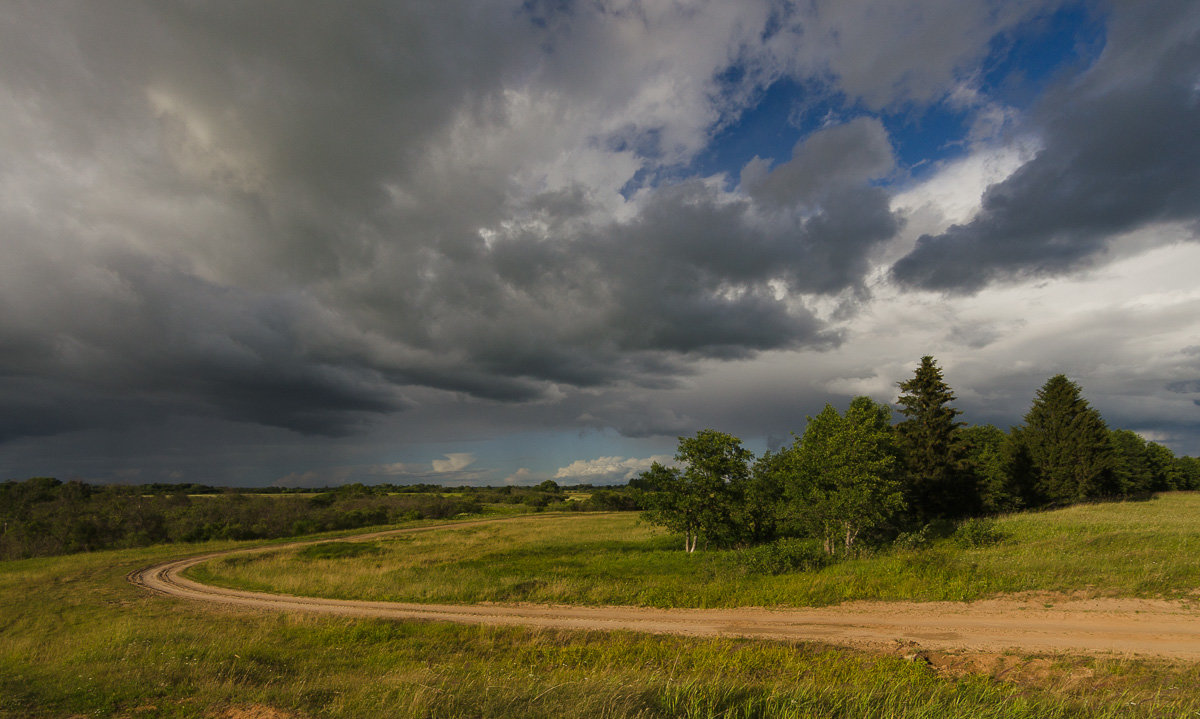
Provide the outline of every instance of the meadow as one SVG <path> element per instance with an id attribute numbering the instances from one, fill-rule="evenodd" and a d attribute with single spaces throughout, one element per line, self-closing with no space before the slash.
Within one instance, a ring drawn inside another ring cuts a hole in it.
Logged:
<path id="1" fill-rule="evenodd" d="M 942 672 L 923 662 L 807 643 L 650 636 L 627 632 L 573 632 L 289 615 L 223 608 L 154 595 L 127 584 L 125 574 L 159 560 L 253 544 L 227 541 L 150 547 L 0 562 L 0 716 L 7 717 L 522 717 L 1135 717 L 1196 716 L 1200 709 L 1200 667 L 1194 664 L 1098 657 L 1010 655 L 1001 674 Z M 215 575 L 252 568 L 275 583 L 303 564 L 314 587 L 327 573 L 360 594 L 364 585 L 349 581 L 358 568 L 397 582 L 385 591 L 416 593 L 407 598 L 575 596 L 578 601 L 605 602 L 628 595 L 648 604 L 719 604 L 702 583 L 714 579 L 741 592 L 736 598 L 777 596 L 787 587 L 813 587 L 790 604 L 836 601 L 828 586 L 850 581 L 850 595 L 944 598 L 965 592 L 953 569 L 974 566 L 990 592 L 1023 589 L 1188 597 L 1195 586 L 1200 496 L 1174 493 L 1149 502 L 1086 506 L 1003 519 L 1004 543 L 965 550 L 946 540 L 920 550 L 883 552 L 798 576 L 747 576 L 733 552 L 685 556 L 674 539 L 626 514 L 519 520 L 362 542 L 270 550 L 246 564 L 214 562 L 204 570 Z M 418 590 L 400 588 L 398 580 L 418 578 L 423 573 L 438 577 Z M 451 588 L 456 571 L 465 590 Z M 637 584 L 658 588 L 643 596 Z M 635 566 L 642 575 L 620 577 Z M 885 576 L 867 581 L 870 570 Z"/>
<path id="2" fill-rule="evenodd" d="M 455 603 L 490 601 L 674 607 L 817 606 L 853 600 L 968 601 L 1002 593 L 1037 592 L 1099 596 L 1200 598 L 1200 492 L 1163 494 L 1146 501 L 1077 505 L 1060 510 L 1004 516 L 994 523 L 1000 542 L 980 547 L 962 547 L 953 535 L 915 549 L 892 548 L 863 554 L 816 571 L 763 574 L 749 569 L 740 550 L 682 552 L 678 539 L 628 513 L 553 518 L 538 517 L 397 536 L 337 549 L 335 556 L 314 555 L 314 548 L 275 550 L 220 559 L 188 570 L 191 577 L 221 586 L 336 598 Z"/>

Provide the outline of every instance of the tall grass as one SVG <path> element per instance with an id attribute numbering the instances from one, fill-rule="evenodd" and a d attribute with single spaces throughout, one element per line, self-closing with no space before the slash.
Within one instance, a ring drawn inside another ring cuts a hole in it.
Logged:
<path id="1" fill-rule="evenodd" d="M 663 637 L 621 632 L 571 632 L 277 614 L 217 607 L 150 594 L 125 582 L 127 572 L 180 553 L 179 545 L 0 563 L 0 717 L 222 717 L 233 709 L 279 717 L 780 717 L 1132 717 L 1185 716 L 1200 709 L 1200 670 L 1196 666 L 1100 659 L 1056 658 L 1058 675 L 1015 684 L 984 677 L 942 678 L 926 664 L 803 643 Z M 1062 688 L 1059 676 L 1091 674 L 1089 681 Z M 233 544 L 187 546 L 190 551 L 214 550 Z"/>
<path id="2" fill-rule="evenodd" d="M 991 546 L 964 549 L 949 538 L 919 549 L 890 549 L 815 570 L 774 576 L 749 572 L 736 551 L 683 553 L 678 540 L 628 514 L 530 518 L 500 524 L 457 528 L 431 533 L 399 536 L 378 542 L 378 551 L 358 556 L 315 558 L 307 551 L 278 550 L 210 562 L 191 571 L 200 580 L 244 588 L 331 597 L 424 602 L 518 601 L 682 607 L 821 605 L 851 600 L 972 600 L 1009 592 L 1081 593 L 1092 596 L 1195 596 L 1200 579 L 1200 493 L 1169 493 L 1148 501 L 1073 506 L 1059 511 L 1015 515 L 998 519 L 996 527 L 1007 539 Z"/>

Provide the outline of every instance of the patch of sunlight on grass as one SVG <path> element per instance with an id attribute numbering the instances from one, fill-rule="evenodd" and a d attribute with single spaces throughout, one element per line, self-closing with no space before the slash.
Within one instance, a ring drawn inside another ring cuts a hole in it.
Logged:
<path id="1" fill-rule="evenodd" d="M 171 557 L 247 544 L 217 543 L 199 546 L 170 546 L 0 563 L 0 717 L 137 716 L 182 717 L 233 715 L 253 707 L 263 715 L 345 717 L 509 716 L 562 718 L 705 717 L 961 717 L 1186 716 L 1200 710 L 1200 665 L 1107 658 L 1055 658 L 1052 673 L 1020 673 L 1021 681 L 1000 681 L 988 675 L 943 678 L 923 663 L 804 643 L 652 636 L 626 632 L 575 632 L 265 613 L 163 597 L 126 583 L 128 572 Z M 489 547 L 495 562 L 505 557 L 501 543 L 516 535 L 529 545 L 541 536 L 561 547 L 588 550 L 595 541 L 610 554 L 654 557 L 673 580 L 647 584 L 646 575 L 621 585 L 620 594 L 716 602 L 703 583 L 716 577 L 718 592 L 748 581 L 721 564 L 721 553 L 689 558 L 631 516 L 616 516 L 575 525 L 556 519 L 532 526 L 457 532 L 444 547 L 431 536 L 379 541 L 380 555 L 301 558 L 294 549 L 278 550 L 232 568 L 294 569 L 299 563 L 329 571 L 346 562 L 388 575 L 396 567 L 365 564 L 382 557 L 415 564 L 414 550 L 429 547 L 450 572 L 458 540 Z M 534 592 L 607 596 L 602 585 L 573 561 L 557 576 L 545 577 Z M 551 562 L 554 556 L 521 550 L 514 562 Z M 503 580 L 514 588 L 529 577 L 513 571 Z M 1065 675 L 1087 678 L 1064 684 Z"/>
<path id="2" fill-rule="evenodd" d="M 1200 549 L 1200 493 L 1168 493 L 1148 501 L 1096 504 L 998 518 L 997 527 L 1008 539 L 988 547 L 965 549 L 946 539 L 921 550 L 883 549 L 815 571 L 775 575 L 753 574 L 737 561 L 736 551 L 701 551 L 690 555 L 680 550 L 677 538 L 629 513 L 527 517 L 493 524 L 471 525 L 380 539 L 376 551 L 356 556 L 312 557 L 305 550 L 269 549 L 255 555 L 221 558 L 193 570 L 195 578 L 241 588 L 340 598 L 433 602 L 505 601 L 710 607 L 723 606 L 820 605 L 855 600 L 966 601 L 1013 591 L 1080 592 L 1103 596 L 1187 596 L 1200 587 L 1200 563 L 1193 561 Z"/>

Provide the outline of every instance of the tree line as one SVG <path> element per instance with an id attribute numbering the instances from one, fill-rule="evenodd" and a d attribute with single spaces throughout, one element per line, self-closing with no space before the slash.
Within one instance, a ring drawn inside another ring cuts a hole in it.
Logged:
<path id="1" fill-rule="evenodd" d="M 1083 398 L 1080 386 L 1061 374 L 1050 378 L 1038 391 L 1022 424 L 1006 432 L 992 425 L 969 426 L 959 420 L 954 396 L 934 358 L 925 356 L 911 379 L 899 384 L 898 422 L 892 423 L 892 408 L 864 396 L 854 398 L 844 413 L 827 404 L 791 445 L 755 458 L 736 436 L 710 429 L 679 439 L 675 467 L 657 463 L 630 484 L 644 493 L 645 517 L 681 536 L 688 553 L 701 546 L 746 547 L 791 537 L 816 542 L 826 555 L 850 554 L 864 542 L 877 543 L 968 518 L 1114 498 L 1144 497 L 1163 490 L 1200 490 L 1200 458 L 1177 457 L 1165 446 L 1147 441 L 1133 431 L 1108 428 L 1098 411 Z"/>
<path id="2" fill-rule="evenodd" d="M 358 483 L 320 490 L 240 489 L 194 484 L 101 485 L 39 477 L 0 483 L 0 560 L 176 542 L 194 542 L 218 539 L 268 539 L 426 519 L 442 519 L 483 513 L 487 505 L 521 505 L 522 511 L 601 511 L 638 508 L 627 494 L 611 489 L 592 489 L 589 484 L 571 489 L 588 492 L 587 500 L 568 500 L 568 493 L 551 480 L 534 487 L 443 487 L 431 484 L 366 486 Z"/>
<path id="3" fill-rule="evenodd" d="M 461 513 L 478 513 L 482 508 L 477 500 L 426 495 L 378 495 L 352 486 L 310 496 L 214 490 L 218 493 L 196 496 L 185 491 L 155 492 L 139 486 L 99 485 L 41 477 L 0 483 L 0 560 L 176 542 L 195 542 L 216 539 L 263 539 L 378 525 L 408 519 L 453 517 Z"/>

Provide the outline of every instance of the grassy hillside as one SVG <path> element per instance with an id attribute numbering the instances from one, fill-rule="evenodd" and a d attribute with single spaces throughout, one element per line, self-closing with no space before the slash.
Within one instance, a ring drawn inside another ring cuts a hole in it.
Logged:
<path id="1" fill-rule="evenodd" d="M 570 632 L 284 615 L 216 607 L 153 595 L 125 582 L 127 572 L 166 558 L 241 545 L 227 542 L 167 546 L 0 562 L 0 717 L 399 717 L 1051 717 L 1136 717 L 1191 716 L 1200 711 L 1200 665 L 1101 658 L 1002 656 L 1002 680 L 984 674 L 949 675 L 921 662 L 803 643 L 689 639 L 618 632 Z M 416 535 L 404 541 L 351 544 L 347 550 L 284 551 L 285 564 L 307 562 L 315 574 L 362 562 L 385 563 L 404 553 L 433 573 L 511 577 L 510 593 L 523 573 L 550 566 L 620 582 L 650 581 L 689 566 L 691 574 L 673 580 L 681 597 L 689 581 L 739 573 L 731 554 L 684 558 L 674 541 L 624 515 L 582 516 Z M 991 566 L 1003 557 L 980 561 L 992 551 L 1020 558 L 1018 575 L 1076 580 L 1067 556 L 1045 566 L 1047 549 L 1083 552 L 1084 578 L 1102 592 L 1143 591 L 1124 577 L 1123 555 L 1136 548 L 1144 561 L 1161 561 L 1167 549 L 1185 556 L 1162 566 L 1156 584 L 1185 583 L 1186 574 L 1174 568 L 1195 560 L 1195 496 L 1169 496 L 1150 503 L 1090 507 L 1005 520 L 1015 539 L 1000 547 L 963 551 L 944 546 L 927 550 L 952 561 Z M 859 562 L 886 568 L 901 559 L 887 556 Z M 645 567 L 643 579 L 621 576 L 637 565 Z M 487 570 L 488 563 L 501 561 L 503 569 Z M 1111 568 L 1114 584 L 1101 582 Z"/>
<path id="2" fill-rule="evenodd" d="M 917 549 L 892 549 L 812 571 L 767 576 L 749 571 L 739 551 L 683 553 L 677 539 L 626 514 L 527 519 L 383 539 L 331 557 L 312 550 L 279 550 L 218 560 L 191 570 L 194 577 L 226 586 L 342 598 L 439 602 L 515 601 L 691 607 L 793 605 L 818 605 L 858 599 L 907 600 L 972 600 L 1000 593 L 1031 591 L 1109 596 L 1195 596 L 1200 577 L 1200 493 L 1168 493 L 1147 501 L 1082 505 L 1056 511 L 1009 516 L 995 522 L 1003 541 L 979 548 L 963 548 L 951 537 Z"/>
<path id="3" fill-rule="evenodd" d="M 963 717 L 1184 716 L 1200 709 L 1200 669 L 1194 666 L 1120 660 L 1056 658 L 1024 660 L 1001 681 L 984 676 L 944 678 L 928 665 L 810 644 L 671 638 L 625 633 L 582 633 L 282 615 L 211 607 L 150 594 L 125 583 L 126 572 L 179 553 L 177 546 L 0 562 L 0 716 L 7 717 L 459 717 Z"/>

